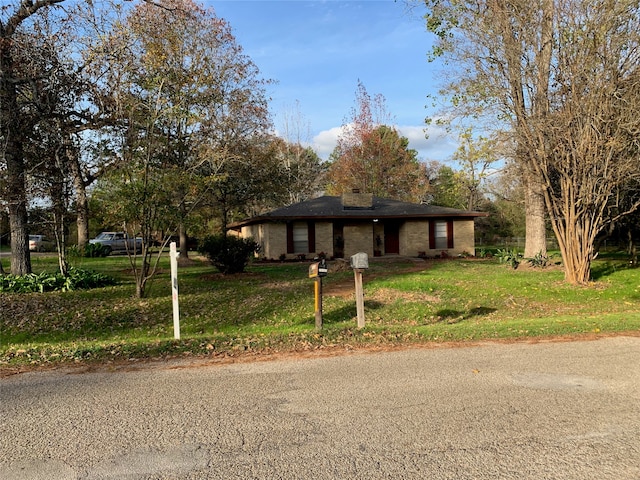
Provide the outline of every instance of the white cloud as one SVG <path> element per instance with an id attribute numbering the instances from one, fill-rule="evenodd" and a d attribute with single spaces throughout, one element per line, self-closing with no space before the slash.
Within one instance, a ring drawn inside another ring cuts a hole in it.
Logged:
<path id="1" fill-rule="evenodd" d="M 442 162 L 447 161 L 457 147 L 456 142 L 449 136 L 444 128 L 436 126 L 399 126 L 398 129 L 401 135 L 405 137 L 409 140 L 409 147 L 418 151 L 418 158 L 423 161 L 428 160 L 436 160 Z M 338 138 L 342 132 L 343 127 L 334 127 L 328 130 L 323 130 L 313 137 L 313 142 L 311 146 L 322 159 L 326 160 L 335 148 Z"/>
<path id="2" fill-rule="evenodd" d="M 428 160 L 436 160 L 442 162 L 447 161 L 457 147 L 455 140 L 451 138 L 443 127 L 431 125 L 427 127 L 423 126 L 401 126 L 397 127 L 402 136 L 406 137 L 409 141 L 409 147 L 418 151 L 418 158 L 423 161 Z"/>
<path id="3" fill-rule="evenodd" d="M 312 146 L 320 158 L 327 160 L 329 156 L 333 151 L 337 143 L 337 140 L 342 131 L 342 127 L 334 127 L 328 130 L 323 130 L 313 137 L 313 142 Z"/>

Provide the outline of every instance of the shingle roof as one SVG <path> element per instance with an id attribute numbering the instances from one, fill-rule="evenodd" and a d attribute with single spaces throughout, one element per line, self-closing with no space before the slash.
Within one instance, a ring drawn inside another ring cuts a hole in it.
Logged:
<path id="1" fill-rule="evenodd" d="M 324 196 L 274 210 L 270 212 L 238 222 L 233 223 L 230 227 L 237 228 L 247 225 L 272 221 L 324 219 L 362 219 L 407 218 L 460 217 L 474 217 L 487 216 L 488 214 L 480 212 L 462 210 L 432 205 L 418 204 L 377 197 L 373 197 L 372 207 L 347 207 L 343 206 L 342 198 L 338 196 Z"/>

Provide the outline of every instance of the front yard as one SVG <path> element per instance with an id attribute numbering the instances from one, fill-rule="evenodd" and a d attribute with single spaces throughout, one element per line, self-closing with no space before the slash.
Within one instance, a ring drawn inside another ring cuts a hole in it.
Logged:
<path id="1" fill-rule="evenodd" d="M 181 340 L 174 340 L 168 258 L 163 260 L 161 273 L 154 279 L 147 299 L 134 299 L 135 288 L 126 256 L 79 260 L 79 267 L 107 273 L 120 281 L 116 286 L 84 291 L 38 294 L 0 294 L 0 370 L 72 362 L 115 362 L 183 356 L 201 356 L 221 358 L 290 352 L 368 348 L 392 348 L 400 345 L 584 335 L 594 336 L 624 332 L 635 334 L 640 330 L 640 269 L 629 268 L 623 261 L 603 259 L 594 264 L 594 281 L 588 288 L 564 284 L 561 268 L 535 269 L 526 266 L 513 270 L 492 259 L 421 260 L 417 259 L 373 260 L 364 277 L 366 327 L 357 330 L 353 271 L 338 262 L 330 262 L 330 273 L 324 280 L 323 310 L 324 329 L 315 331 L 313 281 L 308 278 L 308 262 L 251 264 L 245 274 L 221 276 L 211 265 L 192 259 L 179 269 Z M 51 257 L 34 258 L 34 271 L 55 270 L 56 259 Z"/>

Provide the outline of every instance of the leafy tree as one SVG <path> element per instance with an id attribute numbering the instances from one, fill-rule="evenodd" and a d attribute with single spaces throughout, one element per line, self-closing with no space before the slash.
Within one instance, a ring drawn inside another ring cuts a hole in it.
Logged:
<path id="1" fill-rule="evenodd" d="M 409 201 L 423 201 L 428 190 L 426 166 L 418 161 L 416 151 L 408 148 L 408 139 L 400 136 L 396 128 L 383 124 L 388 118 L 383 96 L 377 95 L 373 101 L 360 81 L 356 95 L 357 108 L 353 110 L 350 123 L 343 126 L 343 131 L 331 156 L 327 177 L 327 191 L 332 194 L 337 194 L 354 189 L 380 196 Z"/>
<path id="2" fill-rule="evenodd" d="M 488 139 L 481 136 L 475 137 L 471 128 L 466 128 L 459 136 L 459 146 L 453 155 L 453 160 L 459 164 L 461 169 L 458 174 L 466 199 L 465 205 L 462 207 L 471 210 L 477 210 L 483 198 L 483 192 L 484 184 L 490 174 L 490 169 L 498 159 L 497 142 L 495 139 Z"/>
<path id="3" fill-rule="evenodd" d="M 256 136 L 238 142 L 232 149 L 228 149 L 224 159 L 217 167 L 215 174 L 211 174 L 205 177 L 209 206 L 217 218 L 217 228 L 220 233 L 226 234 L 228 225 L 237 219 L 258 214 L 285 202 L 286 190 L 284 184 L 286 179 L 282 166 L 279 162 L 277 148 L 278 142 L 268 135 Z"/>
<path id="4" fill-rule="evenodd" d="M 492 114 L 512 131 L 515 146 L 512 155 L 522 172 L 527 212 L 527 256 L 536 255 L 529 244 L 531 218 L 539 218 L 534 227 L 541 231 L 545 223 L 538 201 L 542 197 L 563 258 L 566 281 L 584 285 L 589 279 L 596 235 L 611 221 L 637 208 L 637 202 L 621 212 L 615 200 L 622 185 L 640 174 L 637 164 L 640 120 L 636 114 L 639 96 L 638 75 L 640 36 L 640 8 L 636 2 L 629 0 L 599 2 L 596 9 L 591 2 L 549 0 L 506 2 L 498 0 L 477 1 L 453 1 L 425 0 L 428 9 L 427 26 L 439 38 L 435 53 L 447 55 L 451 65 L 460 67 L 448 89 L 470 115 Z"/>
<path id="5" fill-rule="evenodd" d="M 168 242 L 169 234 L 181 226 L 181 249 L 187 251 L 186 230 L 188 216 L 220 189 L 228 190 L 241 197 L 246 189 L 242 182 L 255 180 L 250 170 L 238 172 L 235 168 L 239 165 L 256 166 L 253 162 L 256 140 L 270 126 L 264 93 L 264 81 L 258 77 L 258 70 L 236 42 L 227 23 L 190 0 L 164 0 L 160 9 L 153 4 L 140 4 L 126 13 L 121 22 L 114 22 L 112 29 L 94 49 L 114 52 L 105 71 L 109 85 L 115 85 L 114 111 L 120 121 L 113 130 L 120 140 L 111 153 L 120 158 L 116 168 L 102 184 L 100 194 L 102 201 L 110 204 L 111 223 L 122 225 L 130 234 L 142 237 L 142 254 L 130 256 L 136 279 L 138 296 L 144 296 L 146 283 L 153 276 L 161 251 L 152 265 L 151 250 L 155 232 L 166 232 L 164 243 Z"/>
<path id="6" fill-rule="evenodd" d="M 31 131 L 32 110 L 24 106 L 24 100 L 31 98 L 30 87 L 35 83 L 34 71 L 31 67 L 30 57 L 35 56 L 39 53 L 24 31 L 28 20 L 42 10 L 63 2 L 63 0 L 41 0 L 34 2 L 15 1 L 0 8 L 0 141 L 3 153 L 2 157 L 6 176 L 3 194 L 8 207 L 11 236 L 11 274 L 22 275 L 32 272 L 28 247 L 26 174 L 27 168 L 24 150 L 25 133 Z"/>
<path id="7" fill-rule="evenodd" d="M 431 179 L 431 198 L 430 203 L 440 206 L 461 209 L 466 208 L 466 201 L 464 189 L 459 172 L 454 171 L 451 167 L 445 165 L 441 165 L 435 177 Z"/>

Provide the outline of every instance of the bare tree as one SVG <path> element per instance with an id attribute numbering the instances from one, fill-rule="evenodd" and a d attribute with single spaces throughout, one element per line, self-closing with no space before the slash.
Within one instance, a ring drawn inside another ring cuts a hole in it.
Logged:
<path id="1" fill-rule="evenodd" d="M 429 29 L 438 36 L 438 53 L 445 52 L 461 69 L 460 79 L 448 86 L 470 114 L 481 115 L 491 112 L 513 133 L 515 150 L 513 155 L 523 174 L 527 212 L 527 227 L 543 230 L 542 213 L 538 199 L 543 198 L 563 256 L 566 281 L 583 284 L 589 280 L 595 236 L 614 218 L 636 208 L 635 204 L 626 212 L 620 211 L 612 200 L 623 182 L 639 174 L 637 142 L 640 119 L 632 114 L 638 103 L 637 73 L 640 36 L 638 3 L 630 0 L 598 2 L 597 9 L 591 3 L 578 0 L 562 0 L 506 1 L 502 0 L 436 1 L 427 0 Z"/>

